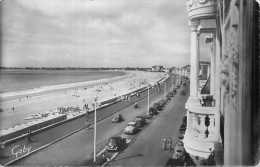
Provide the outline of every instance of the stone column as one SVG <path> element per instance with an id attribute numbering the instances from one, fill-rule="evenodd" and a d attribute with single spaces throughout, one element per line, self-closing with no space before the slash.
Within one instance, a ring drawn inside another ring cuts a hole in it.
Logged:
<path id="1" fill-rule="evenodd" d="M 208 133 L 208 138 L 213 139 L 215 139 L 215 116 L 213 115 L 209 115 L 209 120 L 210 124 L 209 124 L 208 129 L 209 135 Z"/>
<path id="2" fill-rule="evenodd" d="M 216 58 L 215 53 L 215 35 L 212 35 L 213 41 L 214 42 L 210 43 L 210 50 L 211 54 L 210 52 L 211 58 L 211 66 L 210 64 L 211 69 L 210 72 L 211 70 L 210 81 L 211 79 L 210 86 L 210 94 L 213 95 L 215 94 L 215 67 L 216 69 L 215 62 L 216 62 L 215 59 Z"/>
<path id="3" fill-rule="evenodd" d="M 199 128 L 198 121 L 196 115 L 197 114 L 192 114 L 192 122 L 190 126 L 191 127 L 187 127 L 190 128 L 191 132 L 190 134 L 195 137 L 198 137 L 198 126 Z"/>
<path id="4" fill-rule="evenodd" d="M 207 116 L 203 115 L 199 115 L 200 119 L 200 125 L 198 129 L 199 131 L 199 136 L 197 137 L 202 138 L 206 138 L 206 133 L 207 127 L 205 125 L 205 117 Z"/>
<path id="5" fill-rule="evenodd" d="M 196 101 L 198 96 L 199 80 L 199 38 L 198 34 L 199 35 L 197 31 L 197 27 L 199 26 L 199 20 L 189 20 L 189 25 L 191 28 L 191 66 L 190 83 L 190 99 L 196 99 Z"/>

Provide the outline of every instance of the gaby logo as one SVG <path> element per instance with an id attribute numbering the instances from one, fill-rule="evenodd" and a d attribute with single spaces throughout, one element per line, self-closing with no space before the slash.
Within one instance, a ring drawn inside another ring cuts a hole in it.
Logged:
<path id="1" fill-rule="evenodd" d="M 26 147 L 25 145 L 22 147 L 19 146 L 21 145 L 16 145 L 18 146 L 13 147 L 12 152 L 12 154 L 16 156 L 17 159 L 19 156 L 20 155 L 26 153 L 24 154 L 29 154 L 29 153 L 31 149 L 31 145 L 30 147 Z"/>

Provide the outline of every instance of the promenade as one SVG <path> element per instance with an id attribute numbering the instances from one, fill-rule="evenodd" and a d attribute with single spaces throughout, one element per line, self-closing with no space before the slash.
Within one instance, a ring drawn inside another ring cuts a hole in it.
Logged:
<path id="1" fill-rule="evenodd" d="M 49 165 L 75 165 L 79 164 L 79 161 L 86 159 L 87 155 L 91 155 L 93 144 L 91 144 L 93 141 L 93 130 L 86 132 L 84 129 L 73 135 L 44 149 L 16 162 L 10 165 L 47 165 L 46 162 L 49 162 Z M 64 136 L 65 135 L 76 131 L 84 126 L 85 118 L 86 117 L 82 117 L 54 128 L 33 136 L 33 142 L 28 144 L 25 140 L 20 141 L 9 145 L 6 149 L 7 154 L 13 156 L 6 157 L 1 160 L 1 164 L 6 164 L 8 161 L 16 159 L 16 151 L 13 150 L 14 147 L 18 145 L 22 148 L 30 148 L 30 150 L 36 149 Z M 147 93 L 146 91 L 140 94 L 140 98 L 135 97 L 130 101 L 126 101 L 117 103 L 101 109 L 97 113 L 97 120 L 105 117 L 109 118 L 102 120 L 98 126 L 102 126 L 102 130 L 98 131 L 104 137 L 101 137 L 99 142 L 102 146 L 102 141 L 104 145 L 104 143 L 110 135 L 122 130 L 124 125 L 119 126 L 115 124 L 111 124 L 111 117 L 107 117 L 117 111 L 124 108 L 126 109 L 121 112 L 130 112 L 134 108 L 126 108 L 128 106 L 132 104 L 136 101 L 146 97 Z M 150 89 L 151 101 L 151 106 L 154 99 L 161 97 L 164 93 L 163 91 L 157 92 L 156 86 L 154 89 Z M 134 111 L 137 112 L 140 110 L 144 113 L 146 112 L 144 109 L 147 104 L 147 99 L 140 100 L 140 105 L 144 106 L 140 109 Z M 171 89 L 172 81 L 168 79 L 167 86 L 168 91 Z M 93 113 L 89 115 L 89 121 L 93 123 Z M 24 155 L 29 153 L 27 152 L 21 154 L 19 153 L 17 158 Z M 107 130 L 103 127 L 108 127 L 111 126 L 115 126 L 109 130 Z M 118 128 L 117 131 L 114 127 Z M 87 146 L 81 147 L 87 144 Z M 129 121 L 131 118 L 129 116 Z M 85 136 L 87 132 L 87 137 Z M 99 139 L 99 133 L 98 136 Z"/>

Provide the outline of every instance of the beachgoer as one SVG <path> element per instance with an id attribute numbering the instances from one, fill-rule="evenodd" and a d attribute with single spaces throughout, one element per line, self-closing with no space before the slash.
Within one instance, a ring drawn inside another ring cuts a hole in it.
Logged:
<path id="1" fill-rule="evenodd" d="M 27 135 L 27 139 L 26 137 L 28 143 L 32 142 L 31 137 L 32 137 L 31 130 L 29 130 Z"/>
<path id="2" fill-rule="evenodd" d="M 163 138 L 163 150 L 166 150 L 166 142 L 167 142 L 166 138 Z"/>
<path id="3" fill-rule="evenodd" d="M 169 137 L 168 142 L 169 147 L 169 151 L 171 151 L 172 147 L 171 149 L 172 145 L 172 141 L 171 137 Z"/>
<path id="4" fill-rule="evenodd" d="M 14 111 L 14 106 L 12 109 L 13 113 Z"/>
<path id="5" fill-rule="evenodd" d="M 138 103 L 136 102 L 135 101 L 134 107 L 137 108 L 138 107 Z"/>

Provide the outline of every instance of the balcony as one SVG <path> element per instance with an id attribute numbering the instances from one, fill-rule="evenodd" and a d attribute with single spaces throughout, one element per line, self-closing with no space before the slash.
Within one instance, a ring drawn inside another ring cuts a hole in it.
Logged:
<path id="1" fill-rule="evenodd" d="M 186 5 L 188 14 L 188 18 L 191 20 L 196 19 L 212 19 L 216 17 L 217 5 L 217 0 L 187 0 Z"/>

